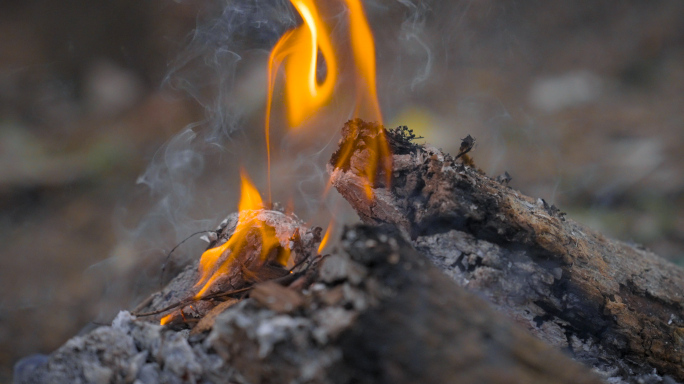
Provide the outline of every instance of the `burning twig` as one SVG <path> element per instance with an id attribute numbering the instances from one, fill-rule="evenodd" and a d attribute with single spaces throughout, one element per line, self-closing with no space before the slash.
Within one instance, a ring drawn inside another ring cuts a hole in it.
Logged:
<path id="1" fill-rule="evenodd" d="M 183 307 L 189 304 L 200 301 L 205 300 L 209 300 L 221 297 L 227 297 L 231 295 L 242 293 L 251 290 L 253 286 L 248 287 L 232 291 L 212 294 L 206 296 L 198 297 L 189 297 L 183 300 L 169 305 L 163 308 L 154 311 L 141 313 L 137 313 L 133 312 L 132 315 L 139 317 L 147 317 L 156 315 L 161 314 L 176 308 Z"/>
<path id="2" fill-rule="evenodd" d="M 158 310 L 140 313 L 133 312 L 132 315 L 139 317 L 148 317 L 164 313 L 177 308 L 186 306 L 195 302 L 227 298 L 239 294 L 247 292 L 253 289 L 255 285 L 250 285 L 252 286 L 225 292 L 218 292 L 197 297 L 193 296 L 167 306 Z M 309 262 L 306 267 L 304 270 L 297 272 L 293 272 L 296 268 L 300 266 L 310 258 L 307 257 L 289 270 L 287 275 L 267 281 L 286 286 L 305 274 L 313 263 Z"/>
<path id="3" fill-rule="evenodd" d="M 310 257 L 307 257 L 289 270 L 287 275 L 278 278 L 267 280 L 267 282 L 273 282 L 285 286 L 289 285 L 300 277 L 306 274 L 313 263 L 309 262 L 304 270 L 296 272 L 292 272 L 297 268 L 310 259 Z M 220 298 L 230 297 L 235 294 L 247 292 L 253 288 L 256 284 L 252 285 L 252 286 L 240 289 L 227 292 L 219 292 L 207 295 L 197 298 L 197 301 L 202 300 L 208 300 Z"/>

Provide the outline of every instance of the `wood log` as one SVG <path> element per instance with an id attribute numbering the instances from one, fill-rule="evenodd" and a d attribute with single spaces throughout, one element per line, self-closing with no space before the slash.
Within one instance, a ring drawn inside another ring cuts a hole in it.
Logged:
<path id="1" fill-rule="evenodd" d="M 357 226 L 346 231 L 340 250 L 324 259 L 312 287 L 302 291 L 267 283 L 257 285 L 253 297 L 232 305 L 216 316 L 211 329 L 200 333 L 175 332 L 166 327 L 136 319 L 123 310 L 110 326 L 103 326 L 85 335 L 75 337 L 49 356 L 33 356 L 22 360 L 15 369 L 15 383 L 136 382 L 293 383 L 441 383 L 476 384 L 483 383 L 598 384 L 602 380 L 587 369 L 532 336 L 506 318 L 497 315 L 487 302 L 463 289 L 446 277 L 397 233 L 379 227 Z"/>
<path id="2" fill-rule="evenodd" d="M 354 324 L 341 334 L 337 342 L 343 351 L 343 375 L 336 371 L 333 377 L 351 378 L 334 382 L 381 383 L 403 384 L 416 383 L 522 383 L 600 383 L 600 379 L 559 352 L 533 337 L 509 320 L 499 316 L 486 301 L 456 285 L 395 232 L 368 226 L 358 226 L 344 233 L 343 246 L 353 261 L 367 268 L 366 284 L 381 293 L 377 299 L 379 303 L 362 312 Z"/>
<path id="3" fill-rule="evenodd" d="M 506 178 L 492 179 L 474 167 L 433 147 L 411 143 L 412 133 L 406 127 L 390 130 L 356 119 L 345 124 L 339 148 L 353 148 L 352 157 L 346 161 L 340 161 L 340 151 L 334 154 L 330 164 L 331 182 L 353 207 L 364 222 L 372 224 L 390 223 L 399 227 L 418 249 L 424 252 L 445 272 L 466 289 L 484 295 L 501 311 L 550 344 L 570 351 L 576 359 L 616 377 L 629 381 L 655 373 L 684 381 L 684 270 L 641 247 L 610 239 L 570 219 L 543 200 L 528 197 L 506 185 Z M 367 195 L 363 170 L 356 167 L 374 157 L 372 141 L 384 134 L 393 154 L 391 185 L 384 185 L 385 176 L 376 176 L 371 200 Z"/>

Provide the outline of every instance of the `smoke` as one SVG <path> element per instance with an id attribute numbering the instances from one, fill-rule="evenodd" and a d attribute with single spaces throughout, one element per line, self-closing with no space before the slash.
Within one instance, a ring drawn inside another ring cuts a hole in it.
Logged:
<path id="1" fill-rule="evenodd" d="M 244 0 L 219 2 L 204 12 L 213 16 L 209 20 L 205 20 L 193 33 L 187 47 L 172 64 L 163 84 L 183 91 L 195 99 L 206 111 L 206 120 L 203 125 L 205 140 L 216 142 L 224 140 L 240 127 L 241 118 L 245 112 L 241 107 L 240 99 L 234 92 L 237 81 L 236 76 L 241 65 L 245 65 L 243 56 L 254 51 L 267 52 L 285 31 L 296 24 L 295 14 L 288 0 Z"/>
<path id="2" fill-rule="evenodd" d="M 399 39 L 404 42 L 404 46 L 411 46 L 412 42 L 414 46 L 412 50 L 414 55 L 419 56 L 424 56 L 422 65 L 417 65 L 415 69 L 416 73 L 412 78 L 410 85 L 410 90 L 414 91 L 418 85 L 425 82 L 429 77 L 432 71 L 433 63 L 433 54 L 430 46 L 426 39 L 425 32 L 425 24 L 430 8 L 428 4 L 424 1 L 418 1 L 415 3 L 409 0 L 396 0 L 401 4 L 407 8 L 407 16 L 401 27 L 401 32 Z"/>
<path id="3" fill-rule="evenodd" d="M 263 107 L 266 71 L 256 70 L 254 66 L 263 65 L 270 49 L 284 32 L 296 24 L 296 15 L 288 0 L 244 0 L 240 1 L 218 1 L 208 5 L 201 13 L 197 27 L 188 37 L 183 50 L 171 63 L 161 86 L 173 90 L 195 101 L 204 112 L 204 118 L 180 131 L 157 150 L 147 167 L 137 179 L 139 194 L 120 209 L 115 220 L 121 240 L 108 259 L 91 267 L 86 277 L 106 281 L 106 298 L 102 301 L 101 317 L 106 318 L 121 307 L 129 307 L 136 296 L 158 287 L 160 270 L 171 248 L 194 232 L 213 229 L 224 216 L 235 210 L 239 189 L 235 182 L 240 163 L 250 161 L 249 149 L 237 145 L 236 137 L 250 135 L 241 128 L 249 124 L 250 117 Z M 180 247 L 170 258 L 171 265 L 181 266 L 203 249 L 200 240 L 192 240 Z"/>
<path id="4" fill-rule="evenodd" d="M 147 168 L 137 179 L 143 202 L 121 211 L 120 226 L 122 240 L 105 267 L 92 270 L 118 270 L 121 276 L 132 275 L 131 270 L 137 270 L 135 283 L 114 277 L 107 290 L 119 299 L 130 294 L 130 285 L 140 292 L 157 288 L 158 272 L 169 250 L 189 235 L 201 230 L 211 230 L 226 215 L 235 210 L 239 192 L 237 171 L 244 164 L 260 190 L 264 192 L 265 151 L 262 147 L 266 83 L 266 59 L 270 50 L 284 32 L 300 22 L 289 0 L 227 0 L 211 4 L 203 11 L 197 28 L 188 36 L 186 47 L 170 65 L 162 86 L 180 91 L 196 102 L 205 114 L 202 120 L 185 128 L 169 140 L 156 152 Z M 339 222 L 356 217 L 334 192 L 323 198 L 327 177 L 325 165 L 336 144 L 341 124 L 352 116 L 352 108 L 346 109 L 346 96 L 339 96 L 326 111 L 326 117 L 316 122 L 320 128 L 311 129 L 308 136 L 280 132 L 273 139 L 280 153 L 273 153 L 275 161 L 272 171 L 274 188 L 289 189 L 297 212 L 314 224 L 325 225 L 333 215 Z M 380 86 L 388 83 L 380 98 L 393 96 L 397 88 L 409 93 L 419 88 L 432 76 L 434 63 L 433 50 L 425 33 L 425 25 L 431 9 L 426 1 L 398 0 L 388 5 L 378 2 L 364 2 L 371 23 L 393 28 L 374 29 L 379 53 L 397 61 L 385 62 L 385 68 L 378 68 Z M 203 248 L 197 239 L 186 243 L 171 256 L 171 264 L 183 265 Z M 400 81 L 389 84 L 386 67 L 400 69 Z M 400 21 L 395 24 L 380 21 L 385 17 Z M 398 96 L 395 103 L 402 104 L 406 100 Z"/>
<path id="5" fill-rule="evenodd" d="M 236 150 L 229 145 L 233 137 L 243 124 L 243 119 L 255 106 L 250 100 L 237 92 L 238 77 L 244 65 L 248 65 L 253 61 L 244 58 L 255 52 L 267 52 L 283 32 L 296 23 L 288 0 L 246 0 L 220 2 L 205 10 L 211 17 L 201 23 L 190 36 L 187 47 L 171 65 L 163 85 L 183 92 L 194 100 L 204 109 L 205 119 L 187 127 L 170 140 L 159 150 L 137 182 L 147 190 L 152 200 L 157 202 L 142 223 L 161 220 L 166 221 L 176 232 L 175 240 L 179 241 L 190 232 L 198 230 L 198 226 L 208 224 L 202 220 L 191 220 L 188 215 L 198 204 L 198 195 L 194 184 L 206 174 L 205 165 L 209 163 L 208 158 L 225 156 Z"/>

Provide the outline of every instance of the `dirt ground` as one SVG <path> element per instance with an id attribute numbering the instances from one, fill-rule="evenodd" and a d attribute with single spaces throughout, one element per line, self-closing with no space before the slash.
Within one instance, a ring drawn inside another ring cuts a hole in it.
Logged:
<path id="1" fill-rule="evenodd" d="M 291 22 L 291 15 L 266 11 L 279 1 L 238 0 L 219 4 L 206 1 L 88 1 L 58 2 L 14 0 L 0 5 L 0 224 L 0 382 L 10 381 L 13 363 L 25 355 L 50 352 L 78 332 L 108 320 L 119 309 L 129 308 L 158 285 L 160 264 L 172 246 L 191 232 L 215 226 L 236 205 L 238 164 L 245 162 L 255 180 L 263 180 L 263 124 L 267 49 Z M 408 125 L 436 146 L 454 153 L 467 133 L 478 139 L 473 155 L 478 166 L 492 176 L 508 171 L 514 188 L 556 204 L 572 218 L 622 240 L 639 243 L 679 265 L 684 265 L 684 25 L 684 3 L 678 0 L 640 1 L 405 1 L 365 1 L 377 45 L 379 95 L 387 125 Z M 316 223 L 315 212 L 329 142 L 346 116 L 342 110 L 329 126 L 306 140 L 275 134 L 278 153 L 285 153 L 274 167 L 276 197 L 281 190 L 297 189 L 294 202 L 301 217 Z M 171 261 L 172 266 L 200 254 L 200 242 L 188 242 Z"/>

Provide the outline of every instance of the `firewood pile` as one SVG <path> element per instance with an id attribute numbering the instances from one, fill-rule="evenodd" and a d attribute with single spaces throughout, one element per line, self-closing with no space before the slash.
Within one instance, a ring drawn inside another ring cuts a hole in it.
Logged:
<path id="1" fill-rule="evenodd" d="M 356 119 L 345 125 L 339 148 L 353 148 L 349 161 L 341 162 L 337 152 L 330 163 L 331 182 L 360 215 L 365 224 L 345 229 L 340 247 L 325 255 L 317 253 L 321 229 L 307 228 L 295 216 L 267 209 L 256 213 L 279 237 L 280 245 L 296 252 L 295 265 L 287 267 L 268 261 L 256 264 L 247 255 L 242 259 L 247 268 L 231 269 L 208 292 L 198 295 L 198 266 L 192 264 L 132 313 L 123 310 L 111 324 L 74 338 L 48 357 L 28 357 L 15 367 L 15 383 L 129 382 L 298 383 L 674 383 L 684 381 L 684 271 L 646 250 L 607 238 L 567 218 L 559 209 L 507 187 L 508 175 L 493 180 L 477 169 L 472 159 L 473 137 L 465 138 L 460 153 L 450 156 L 433 147 L 415 144 L 410 129 L 385 130 Z M 392 174 L 374 176 L 369 197 L 366 170 L 356 166 L 373 157 L 372 135 L 385 135 L 392 154 Z M 208 239 L 212 249 L 227 241 L 236 229 L 237 217 L 230 217 Z M 252 244 L 249 252 L 261 253 L 260 244 Z"/>

